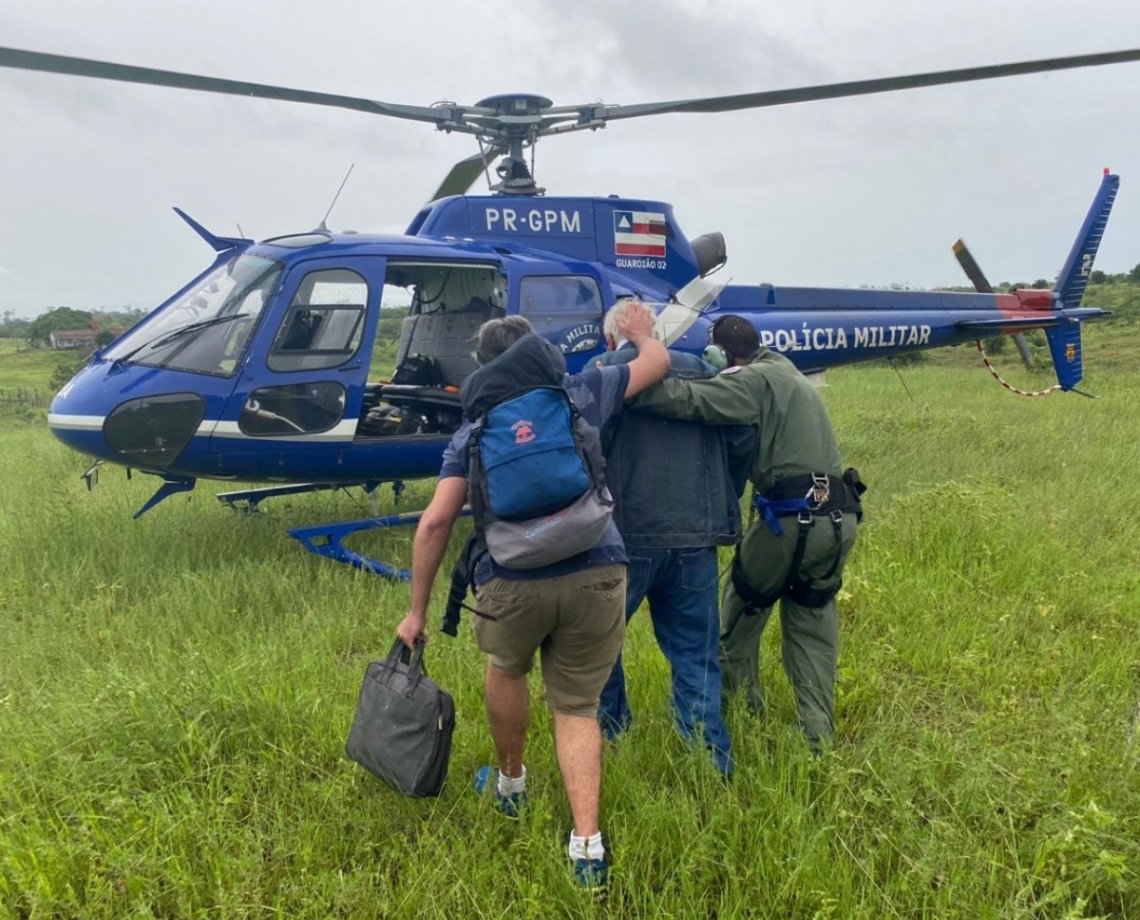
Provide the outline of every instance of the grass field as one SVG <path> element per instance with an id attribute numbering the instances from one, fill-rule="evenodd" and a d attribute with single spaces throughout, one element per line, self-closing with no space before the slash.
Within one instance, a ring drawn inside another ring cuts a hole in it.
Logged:
<path id="1" fill-rule="evenodd" d="M 30 421 L 43 418 L 42 413 L 36 413 L 29 410 L 46 408 L 53 394 L 51 381 L 58 367 L 77 368 L 82 359 L 74 352 L 48 350 L 29 347 L 26 342 L 0 337 L 0 418 L 16 415 Z"/>
<path id="2" fill-rule="evenodd" d="M 284 533 L 288 526 L 369 514 L 367 505 L 338 494 L 303 497 L 242 518 L 218 506 L 208 485 L 131 521 L 156 482 L 106 472 L 94 495 L 79 480 L 87 461 L 53 441 L 39 411 L 0 418 L 0 649 L 0 917 L 852 917 L 1011 918 L 1140 917 L 1140 515 L 1135 514 L 1140 331 L 1108 325 L 1089 332 L 1086 387 L 1103 399 L 1064 395 L 1022 400 L 999 388 L 965 348 L 910 368 L 870 367 L 831 372 L 826 396 L 847 458 L 869 484 L 868 516 L 840 598 L 842 625 L 837 749 L 813 762 L 798 737 L 773 627 L 764 642 L 770 716 L 762 722 L 731 712 L 738 776 L 724 785 L 703 755 L 676 740 L 667 712 L 667 673 L 643 614 L 632 622 L 626 655 L 636 726 L 606 757 L 603 820 L 615 868 L 609 901 L 595 906 L 572 888 L 562 852 L 569 826 L 544 708 L 536 701 L 527 757 L 533 813 L 518 826 L 501 818 L 469 791 L 471 774 L 492 755 L 481 699 L 481 660 L 469 630 L 435 638 L 428 651 L 432 675 L 456 696 L 458 719 L 449 782 L 439 800 L 407 800 L 385 789 L 342 756 L 359 682 L 368 661 L 387 651 L 408 590 L 308 555 Z M 353 548 L 407 565 L 410 533 L 360 534 Z M 47 383 L 52 366 L 32 370 L 0 351 L 0 387 Z M 409 505 L 426 500 L 427 483 L 412 488 Z"/>

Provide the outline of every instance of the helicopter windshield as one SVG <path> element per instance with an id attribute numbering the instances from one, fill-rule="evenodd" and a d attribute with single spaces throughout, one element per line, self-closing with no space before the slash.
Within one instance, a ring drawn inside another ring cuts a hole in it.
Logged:
<path id="1" fill-rule="evenodd" d="M 232 375 L 238 366 L 265 304 L 277 285 L 282 269 L 281 262 L 248 253 L 239 256 L 212 272 L 178 302 L 168 307 L 152 321 L 124 337 L 104 354 L 104 359 L 224 376 Z"/>

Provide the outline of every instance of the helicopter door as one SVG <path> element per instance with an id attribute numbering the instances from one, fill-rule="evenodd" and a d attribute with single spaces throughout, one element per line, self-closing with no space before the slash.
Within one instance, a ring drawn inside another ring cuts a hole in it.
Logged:
<path id="1" fill-rule="evenodd" d="M 243 440 L 249 444 L 249 453 L 264 458 L 267 448 L 278 452 L 272 476 L 303 477 L 316 475 L 316 469 L 329 467 L 324 459 L 314 468 L 309 449 L 322 448 L 321 455 L 338 443 L 351 444 L 361 409 L 377 325 L 386 262 L 385 258 L 353 256 L 350 260 L 330 259 L 303 260 L 290 267 L 272 303 L 243 368 L 214 437 Z M 231 442 L 217 447 L 219 459 L 232 457 L 235 465 L 242 466 Z M 287 449 L 281 450 L 281 441 L 289 441 Z"/>
<path id="2" fill-rule="evenodd" d="M 560 273 L 528 274 L 512 278 L 512 302 L 517 304 L 517 312 L 528 319 L 538 332 L 560 347 L 566 358 L 569 372 L 575 373 L 581 370 L 589 357 L 598 353 L 604 346 L 602 331 L 604 304 L 600 282 L 590 274 L 571 274 L 564 271 Z"/>

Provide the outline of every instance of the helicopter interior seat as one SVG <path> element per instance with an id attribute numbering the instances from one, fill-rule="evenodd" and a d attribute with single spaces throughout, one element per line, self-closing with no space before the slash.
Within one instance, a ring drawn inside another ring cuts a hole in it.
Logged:
<path id="1" fill-rule="evenodd" d="M 401 365 L 416 356 L 423 356 L 433 360 L 440 373 L 443 386 L 458 386 L 477 366 L 473 355 L 475 334 L 485 321 L 503 315 L 505 311 L 484 298 L 473 296 L 462 310 L 437 310 L 405 318 L 402 329 L 400 349 Z"/>

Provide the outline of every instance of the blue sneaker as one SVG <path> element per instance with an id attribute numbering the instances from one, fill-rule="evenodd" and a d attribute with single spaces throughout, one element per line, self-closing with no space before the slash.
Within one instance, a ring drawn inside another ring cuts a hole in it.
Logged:
<path id="1" fill-rule="evenodd" d="M 608 879 L 608 865 L 605 859 L 576 858 L 572 862 L 575 881 L 579 887 L 592 893 L 597 897 L 604 897 L 607 889 Z"/>
<path id="2" fill-rule="evenodd" d="M 477 770 L 474 778 L 473 787 L 475 791 L 481 795 L 486 794 L 489 788 L 494 793 L 494 804 L 497 810 L 507 817 L 514 819 L 519 818 L 522 812 L 529 807 L 529 802 L 526 792 L 504 795 L 498 792 L 498 769 L 491 765 L 485 765 Z"/>

